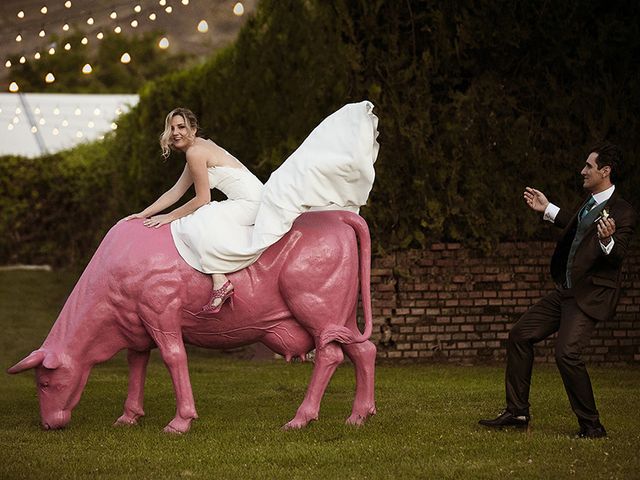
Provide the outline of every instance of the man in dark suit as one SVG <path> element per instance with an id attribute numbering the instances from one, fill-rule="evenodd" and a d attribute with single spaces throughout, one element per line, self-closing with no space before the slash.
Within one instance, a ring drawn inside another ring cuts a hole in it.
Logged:
<path id="1" fill-rule="evenodd" d="M 594 438 L 606 436 L 606 430 L 600 422 L 589 376 L 581 356 L 583 348 L 587 346 L 596 323 L 613 317 L 619 299 L 622 263 L 636 224 L 636 214 L 631 205 L 621 198 L 615 186 L 623 158 L 618 147 L 605 141 L 592 148 L 581 173 L 585 190 L 590 194 L 580 209 L 573 213 L 561 209 L 549 202 L 543 193 L 530 187 L 525 188 L 524 200 L 531 209 L 544 214 L 544 219 L 563 229 L 551 261 L 551 273 L 557 288 L 530 308 L 511 328 L 507 345 L 506 390 L 506 409 L 495 419 L 480 420 L 480 424 L 491 427 L 519 426 L 526 427 L 529 422 L 529 394 L 534 355 L 534 344 L 558 331 L 555 349 L 556 362 L 572 407 L 580 426 L 579 437 Z"/>

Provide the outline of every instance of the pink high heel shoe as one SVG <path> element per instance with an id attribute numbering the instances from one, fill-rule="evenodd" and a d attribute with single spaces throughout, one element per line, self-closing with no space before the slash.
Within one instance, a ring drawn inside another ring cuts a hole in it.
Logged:
<path id="1" fill-rule="evenodd" d="M 221 288 L 213 290 L 210 298 L 207 304 L 205 304 L 199 312 L 193 312 L 184 308 L 185 312 L 192 316 L 202 319 L 214 319 L 213 315 L 219 312 L 227 299 L 229 299 L 231 307 L 233 308 L 233 298 L 234 290 L 230 281 L 227 281 Z M 213 302 L 216 298 L 220 298 L 221 302 L 216 306 L 212 306 Z"/>
<path id="2" fill-rule="evenodd" d="M 231 300 L 230 301 L 231 307 L 233 307 L 233 298 L 234 290 L 232 285 L 230 281 L 227 281 L 223 286 L 218 289 L 212 290 L 212 295 L 208 302 L 202 309 L 202 313 L 218 313 L 227 299 Z M 222 299 L 218 305 L 214 306 L 213 303 L 217 299 Z"/>

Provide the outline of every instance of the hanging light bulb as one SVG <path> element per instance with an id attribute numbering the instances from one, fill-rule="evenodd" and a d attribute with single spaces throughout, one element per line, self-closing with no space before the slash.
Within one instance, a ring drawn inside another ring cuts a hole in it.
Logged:
<path id="1" fill-rule="evenodd" d="M 82 71 L 83 74 L 88 74 L 92 73 L 92 68 L 90 64 L 88 63 L 83 66 Z"/>
<path id="2" fill-rule="evenodd" d="M 60 114 L 60 109 L 57 107 L 55 107 L 53 111 L 53 113 L 56 117 L 57 116 Z"/>
<path id="3" fill-rule="evenodd" d="M 52 134 L 55 136 L 59 135 L 59 130 L 58 128 L 54 128 L 52 131 Z"/>
<path id="4" fill-rule="evenodd" d="M 134 10 L 136 13 L 140 13 L 141 11 L 141 7 L 139 4 L 134 7 Z"/>
<path id="5" fill-rule="evenodd" d="M 18 18 L 23 19 L 25 17 L 24 10 L 23 12 L 22 10 L 18 12 L 17 15 Z"/>
<path id="6" fill-rule="evenodd" d="M 43 38 L 46 34 L 46 33 L 44 29 L 41 29 L 38 35 L 39 35 L 39 37 Z"/>
<path id="7" fill-rule="evenodd" d="M 152 12 L 149 16 L 148 18 L 152 21 L 155 21 L 157 17 L 155 13 Z"/>
<path id="8" fill-rule="evenodd" d="M 21 64 L 24 64 L 26 62 L 26 58 L 23 56 L 21 56 L 19 60 L 20 65 Z"/>
<path id="9" fill-rule="evenodd" d="M 55 53 L 56 52 L 54 47 L 51 47 L 48 51 L 49 55 L 54 55 Z"/>
<path id="10" fill-rule="evenodd" d="M 9 132 L 10 131 L 14 129 L 14 125 L 12 124 L 8 124 L 7 129 L 8 127 Z"/>
<path id="11" fill-rule="evenodd" d="M 171 14 L 172 12 L 172 8 L 171 6 L 167 6 L 165 9 L 165 10 L 167 14 Z"/>
<path id="12" fill-rule="evenodd" d="M 233 12 L 236 16 L 242 16 L 244 13 L 244 7 L 242 3 L 240 2 L 238 2 L 234 5 Z"/>
<path id="13" fill-rule="evenodd" d="M 22 41 L 22 37 L 21 34 L 18 34 L 15 39 L 16 42 L 20 42 Z"/>
<path id="14" fill-rule="evenodd" d="M 17 107 L 15 110 L 15 114 L 18 115 L 20 115 L 22 113 L 22 109 L 21 111 L 20 107 Z M 14 123 L 17 123 L 17 117 L 15 117 L 15 119 Z"/>
<path id="15" fill-rule="evenodd" d="M 121 57 L 120 59 L 121 63 L 126 64 L 130 63 L 131 59 L 131 58 L 130 54 L 125 52 Z"/>
<path id="16" fill-rule="evenodd" d="M 159 0 L 159 5 L 161 6 L 165 6 L 166 4 L 166 0 Z"/>
<path id="17" fill-rule="evenodd" d="M 114 20 L 117 19 L 117 15 L 116 11 L 112 11 L 110 14 L 110 18 Z"/>
<path id="18" fill-rule="evenodd" d="M 64 46 L 64 48 L 67 52 L 68 51 L 71 49 L 71 45 L 70 43 L 66 43 Z"/>
<path id="19" fill-rule="evenodd" d="M 76 116 L 80 116 L 82 113 L 81 109 L 80 108 L 76 108 L 74 111 L 74 113 Z"/>
<path id="20" fill-rule="evenodd" d="M 198 32 L 202 33 L 206 33 L 208 31 L 209 27 L 208 28 L 208 23 L 203 18 L 198 24 L 197 28 Z"/>
<path id="21" fill-rule="evenodd" d="M 19 119 L 17 116 L 14 116 L 13 120 L 12 118 L 12 123 L 14 124 L 18 124 L 20 120 Z"/>
<path id="22" fill-rule="evenodd" d="M 47 14 L 48 10 L 47 6 L 45 6 L 47 5 L 43 6 L 40 10 L 42 14 Z"/>
<path id="23" fill-rule="evenodd" d="M 41 111 L 39 107 L 36 107 L 34 110 L 34 114 L 39 115 L 40 115 Z"/>
<path id="24" fill-rule="evenodd" d="M 115 109 L 115 114 L 116 116 L 120 116 L 123 112 L 121 107 L 119 107 Z"/>
<path id="25" fill-rule="evenodd" d="M 45 82 L 48 83 L 52 83 L 55 81 L 55 77 L 50 71 L 45 77 Z"/>
<path id="26" fill-rule="evenodd" d="M 168 48 L 170 44 L 168 39 L 166 37 L 162 37 L 164 38 L 161 38 L 158 44 L 159 48 L 163 49 L 167 49 Z"/>
<path id="27" fill-rule="evenodd" d="M 62 126 L 65 127 L 67 127 L 69 124 L 68 120 L 66 119 L 65 118 L 62 122 Z"/>
<path id="28" fill-rule="evenodd" d="M 35 125 L 31 127 L 31 132 L 35 134 L 35 132 L 36 134 L 38 130 L 36 126 Z"/>
<path id="29" fill-rule="evenodd" d="M 96 35 L 96 38 L 100 40 L 102 40 L 104 38 L 104 34 L 102 32 L 98 32 Z"/>
<path id="30" fill-rule="evenodd" d="M 41 58 L 41 54 L 39 52 L 35 52 L 34 54 L 34 58 L 35 60 L 39 60 Z"/>
<path id="31" fill-rule="evenodd" d="M 95 116 L 99 116 L 101 112 L 101 110 L 100 109 L 96 107 L 93 112 Z"/>
<path id="32" fill-rule="evenodd" d="M 73 3 L 69 0 L 67 0 L 64 5 L 67 8 L 71 8 L 72 4 Z"/>
<path id="33" fill-rule="evenodd" d="M 121 33 L 122 30 L 120 26 L 117 26 L 114 28 L 114 32 L 117 34 Z"/>
<path id="34" fill-rule="evenodd" d="M 182 2 L 181 3 L 186 6 L 189 5 L 189 0 L 182 0 Z"/>
<path id="35" fill-rule="evenodd" d="M 114 122 L 111 123 L 111 128 L 112 130 L 116 130 L 117 128 L 117 124 Z"/>
<path id="36" fill-rule="evenodd" d="M 81 138 L 83 137 L 83 132 L 79 130 L 76 133 L 76 137 L 80 139 Z"/>
<path id="37" fill-rule="evenodd" d="M 95 125 L 93 121 L 89 121 L 87 124 L 88 128 L 94 128 Z"/>
<path id="38" fill-rule="evenodd" d="M 40 118 L 38 122 L 38 124 L 42 126 L 46 124 L 46 120 L 44 118 Z"/>
<path id="39" fill-rule="evenodd" d="M 88 39 L 85 37 L 83 37 L 81 41 L 82 46 L 83 45 L 87 45 L 88 43 Z"/>
<path id="40" fill-rule="evenodd" d="M 86 21 L 86 22 L 88 25 L 92 25 L 94 24 L 94 20 L 93 17 L 89 17 Z"/>
<path id="41" fill-rule="evenodd" d="M 136 28 L 138 26 L 138 22 L 137 20 L 133 20 L 134 21 L 131 21 L 130 25 L 132 26 L 130 27 Z"/>
<path id="42" fill-rule="evenodd" d="M 19 89 L 19 88 L 16 82 L 11 82 L 9 86 L 9 91 L 13 93 L 17 92 Z M 16 123 L 18 122 L 13 122 Z"/>
<path id="43" fill-rule="evenodd" d="M 70 28 L 68 24 L 69 23 L 65 23 L 62 28 L 64 32 L 65 31 L 68 31 Z"/>
<path id="44" fill-rule="evenodd" d="M 5 67 L 8 68 L 10 68 L 12 65 L 10 60 L 7 60 L 5 63 Z"/>

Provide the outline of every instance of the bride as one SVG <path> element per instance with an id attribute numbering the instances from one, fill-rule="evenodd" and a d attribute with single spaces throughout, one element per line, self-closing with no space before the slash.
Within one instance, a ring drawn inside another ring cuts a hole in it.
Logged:
<path id="1" fill-rule="evenodd" d="M 294 220 L 302 213 L 311 209 L 348 209 L 356 212 L 366 202 L 374 180 L 373 164 L 378 156 L 377 117 L 372 113 L 373 105 L 367 101 L 346 105 L 319 124 L 296 151 L 273 173 L 264 185 L 235 157 L 211 140 L 198 136 L 198 122 L 194 113 L 185 108 L 176 108 L 167 115 L 160 143 L 165 159 L 173 149 L 186 154 L 186 165 L 176 184 L 143 211 L 127 216 L 126 220 L 142 217 L 145 226 L 155 229 L 170 222 L 173 239 L 180 256 L 195 269 L 212 276 L 212 295 L 202 312 L 217 313 L 227 299 L 232 299 L 234 288 L 225 275 L 242 269 L 255 262 L 262 252 L 289 231 Z M 196 197 L 168 213 L 159 214 L 179 200 L 193 183 Z M 228 197 L 223 202 L 211 201 L 211 191 L 215 187 Z"/>

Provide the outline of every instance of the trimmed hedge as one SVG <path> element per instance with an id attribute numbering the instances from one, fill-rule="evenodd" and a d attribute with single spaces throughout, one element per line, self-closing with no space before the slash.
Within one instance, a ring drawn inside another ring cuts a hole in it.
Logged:
<path id="1" fill-rule="evenodd" d="M 590 144 L 605 137 L 621 145 L 630 165 L 640 152 L 638 112 L 640 108 L 640 13 L 632 1 L 604 4 L 598 1 L 568 2 L 448 1 L 316 0 L 261 0 L 255 16 L 248 21 L 234 44 L 194 68 L 170 74 L 142 87 L 140 104 L 121 119 L 116 133 L 104 141 L 35 160 L 0 158 L 3 189 L 0 199 L 0 262 L 24 261 L 75 262 L 88 256 L 108 227 L 117 219 L 148 204 L 175 181 L 184 163 L 179 154 L 163 162 L 157 141 L 166 113 L 176 106 L 188 106 L 198 114 L 206 133 L 242 160 L 264 180 L 290 154 L 319 121 L 342 104 L 367 98 L 375 103 L 380 120 L 380 155 L 376 164 L 377 178 L 368 206 L 361 211 L 369 223 L 378 251 L 419 246 L 445 240 L 490 247 L 500 240 L 548 238 L 549 230 L 521 202 L 525 185 L 537 186 L 556 203 L 569 206 L 581 201 L 580 172 Z M 630 187 L 639 181 L 637 170 L 629 169 L 620 186 L 628 199 L 638 204 L 640 192 Z"/>

